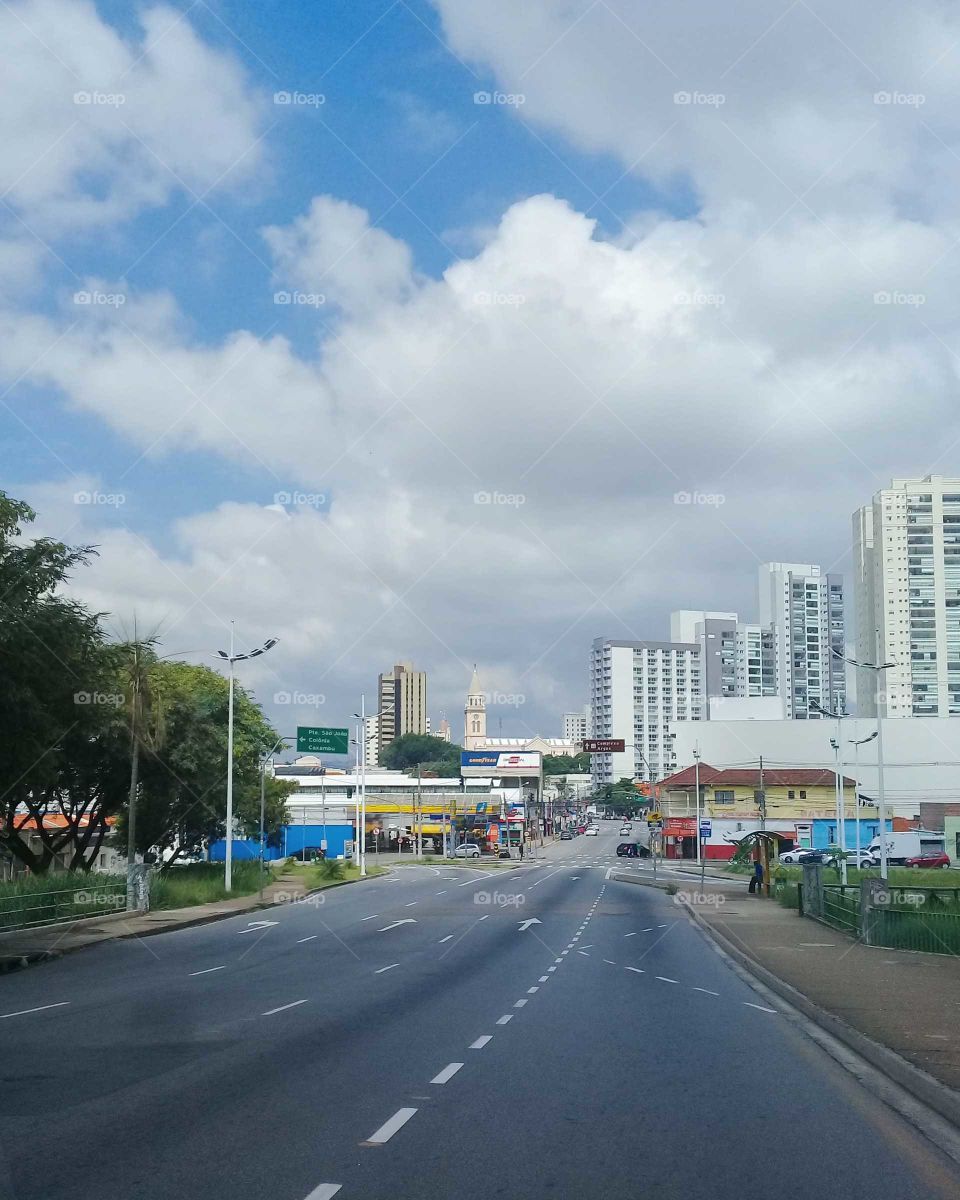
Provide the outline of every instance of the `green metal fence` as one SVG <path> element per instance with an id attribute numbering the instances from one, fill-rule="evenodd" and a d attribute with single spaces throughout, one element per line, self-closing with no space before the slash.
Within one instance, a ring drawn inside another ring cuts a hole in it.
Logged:
<path id="1" fill-rule="evenodd" d="M 822 901 L 822 918 L 825 923 L 835 928 L 856 934 L 858 930 L 860 901 L 859 896 L 859 886 L 849 885 L 824 885 Z"/>
<path id="2" fill-rule="evenodd" d="M 960 956 L 960 888 L 892 888 L 886 893 L 887 903 L 871 907 L 867 918 L 869 928 L 863 931 L 863 939 L 871 945 Z"/>
<path id="3" fill-rule="evenodd" d="M 18 929 L 34 928 L 125 911 L 127 907 L 127 886 L 125 881 L 89 879 L 80 886 L 52 891 L 35 891 L 25 889 L 19 893 L 0 895 L 0 932 Z"/>

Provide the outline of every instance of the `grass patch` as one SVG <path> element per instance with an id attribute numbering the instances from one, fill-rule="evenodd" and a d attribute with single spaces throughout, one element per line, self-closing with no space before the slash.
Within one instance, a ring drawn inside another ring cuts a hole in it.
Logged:
<path id="1" fill-rule="evenodd" d="M 243 861 L 232 863 L 232 890 L 228 893 L 224 886 L 224 865 L 220 863 L 199 863 L 170 868 L 151 877 L 150 908 L 162 910 L 180 908 L 222 900 L 230 896 L 248 895 L 259 890 L 261 879 L 259 862 Z M 263 876 L 266 882 L 273 881 L 270 872 L 266 871 Z"/>
<path id="2" fill-rule="evenodd" d="M 42 875 L 23 876 L 15 880 L 0 882 L 0 930 L 50 924 L 56 921 L 101 915 L 125 909 L 126 875 L 58 871 Z"/>

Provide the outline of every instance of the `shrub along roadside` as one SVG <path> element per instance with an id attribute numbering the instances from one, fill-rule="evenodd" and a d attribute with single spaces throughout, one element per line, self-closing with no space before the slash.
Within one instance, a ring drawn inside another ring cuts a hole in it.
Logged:
<path id="1" fill-rule="evenodd" d="M 224 886 L 224 867 L 222 863 L 199 863 L 170 868 L 151 877 L 150 902 L 151 909 L 171 909 L 201 904 L 224 899 L 228 896 L 247 896 L 260 888 L 260 862 L 242 861 L 233 863 L 232 874 L 232 891 L 227 893 Z M 273 882 L 269 871 L 266 875 L 266 882 Z"/>

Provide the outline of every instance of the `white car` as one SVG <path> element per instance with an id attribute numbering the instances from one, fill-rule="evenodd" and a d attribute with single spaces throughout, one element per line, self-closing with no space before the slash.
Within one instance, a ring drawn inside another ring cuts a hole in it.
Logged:
<path id="1" fill-rule="evenodd" d="M 626 825 L 621 828 L 619 832 L 620 836 L 624 836 L 629 835 L 632 831 L 632 827 L 627 825 Z"/>
<path id="2" fill-rule="evenodd" d="M 598 836 L 599 832 L 598 828 L 594 826 L 589 826 L 585 832 L 585 836 Z"/>
<path id="3" fill-rule="evenodd" d="M 454 851 L 454 857 L 469 858 L 480 858 L 481 854 L 479 846 L 473 843 L 465 843 L 456 847 Z"/>

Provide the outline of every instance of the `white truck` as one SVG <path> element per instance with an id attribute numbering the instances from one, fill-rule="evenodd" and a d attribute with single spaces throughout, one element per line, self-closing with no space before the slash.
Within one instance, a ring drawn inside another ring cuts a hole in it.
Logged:
<path id="1" fill-rule="evenodd" d="M 897 864 L 903 863 L 907 859 L 930 853 L 942 853 L 944 845 L 943 835 L 930 830 L 911 830 L 900 832 L 887 832 L 886 837 L 888 863 Z M 881 853 L 881 840 L 877 836 L 866 849 L 870 856 L 872 865 L 879 865 Z"/>

